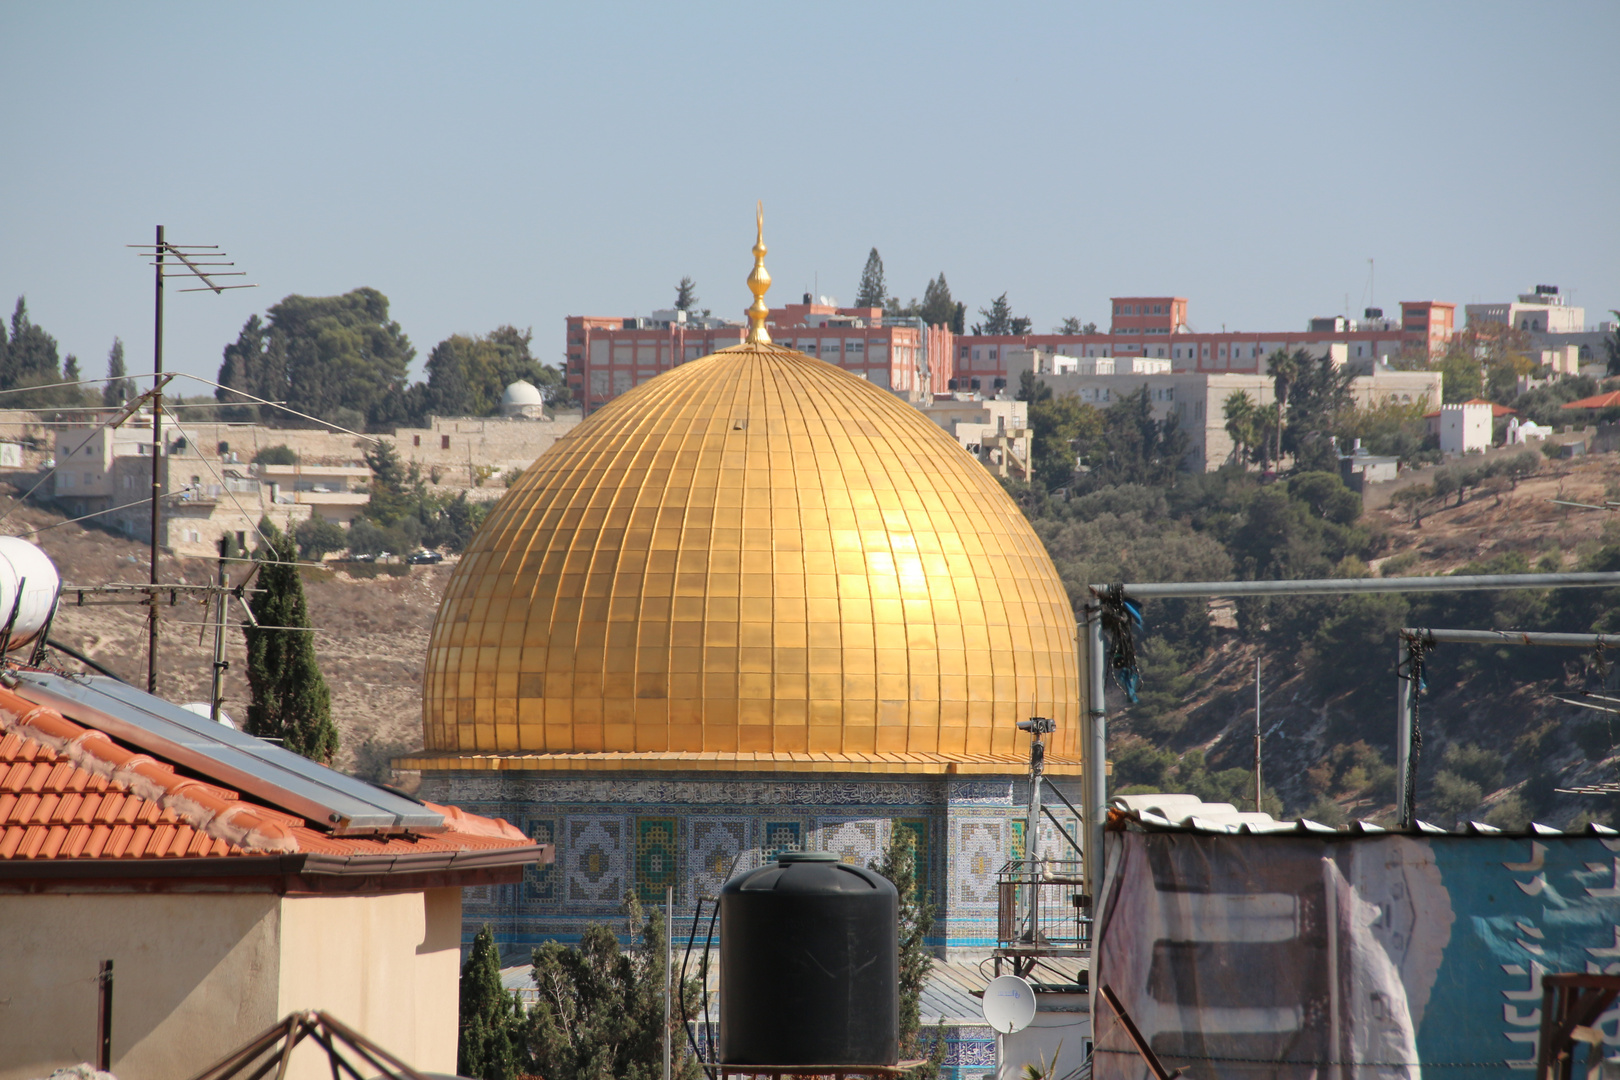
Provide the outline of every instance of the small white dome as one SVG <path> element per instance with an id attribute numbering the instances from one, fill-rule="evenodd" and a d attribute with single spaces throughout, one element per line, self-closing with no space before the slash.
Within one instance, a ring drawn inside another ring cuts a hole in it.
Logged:
<path id="1" fill-rule="evenodd" d="M 501 402 L 502 407 L 544 405 L 544 398 L 539 389 L 527 381 L 519 380 L 506 387 Z"/>

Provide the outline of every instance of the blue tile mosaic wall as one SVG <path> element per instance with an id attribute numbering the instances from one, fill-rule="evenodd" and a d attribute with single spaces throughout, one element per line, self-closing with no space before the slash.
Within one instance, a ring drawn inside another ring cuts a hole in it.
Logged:
<path id="1" fill-rule="evenodd" d="M 981 950 L 994 946 L 997 871 L 1022 849 L 1027 786 L 1021 778 L 800 777 L 694 774 L 579 774 L 445 772 L 423 774 L 422 797 L 515 822 L 530 835 L 557 843 L 556 864 L 527 871 L 522 884 L 465 890 L 463 931 L 468 940 L 487 921 L 506 947 L 525 948 L 549 939 L 576 941 L 588 922 L 622 923 L 625 902 L 634 896 L 645 905 L 662 905 L 667 887 L 675 888 L 676 916 L 688 930 L 696 904 L 715 895 L 729 877 L 760 865 L 785 849 L 833 851 L 846 861 L 863 865 L 879 860 L 897 829 L 915 846 L 920 881 L 937 905 L 935 948 Z M 1043 827 L 1043 844 L 1063 844 L 1054 831 Z"/>

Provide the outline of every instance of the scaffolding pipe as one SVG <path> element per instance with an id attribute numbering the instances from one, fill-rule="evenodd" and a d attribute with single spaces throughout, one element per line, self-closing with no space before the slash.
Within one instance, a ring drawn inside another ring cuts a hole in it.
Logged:
<path id="1" fill-rule="evenodd" d="M 1397 705 L 1396 764 L 1397 781 L 1396 804 L 1397 823 L 1402 828 L 1411 828 L 1413 813 L 1413 802 L 1410 796 L 1412 785 L 1410 752 L 1413 726 L 1413 697 L 1415 672 L 1409 672 L 1409 677 L 1400 676 L 1402 666 L 1410 663 L 1410 640 L 1403 631 L 1398 642 L 1397 659 Z"/>
<path id="2" fill-rule="evenodd" d="M 1082 867 L 1085 894 L 1091 897 L 1096 927 L 1095 914 L 1101 903 L 1104 831 L 1107 805 L 1106 769 L 1106 748 L 1105 667 L 1100 606 L 1089 604 L 1085 610 L 1086 650 L 1088 673 L 1087 714 L 1082 751 L 1083 784 L 1082 795 L 1084 857 Z"/>
<path id="3" fill-rule="evenodd" d="M 1444 644 L 1482 644 L 1588 648 L 1620 646 L 1620 635 L 1416 628 L 1402 628 L 1399 632 L 1398 667 L 1410 664 L 1413 645 Z M 1412 828 L 1415 816 L 1415 777 L 1411 771 L 1410 752 L 1413 728 L 1414 679 L 1409 671 L 1408 677 L 1398 677 L 1396 752 L 1397 758 L 1397 825 L 1402 828 Z"/>
<path id="4" fill-rule="evenodd" d="M 1461 630 L 1417 628 L 1404 628 L 1399 632 L 1403 640 L 1415 639 L 1425 642 L 1452 644 L 1491 644 L 1587 648 L 1620 646 L 1620 635 L 1556 633 L 1513 631 Z"/>
<path id="5" fill-rule="evenodd" d="M 1145 599 L 1320 595 L 1403 592 L 1431 592 L 1532 589 L 1563 587 L 1620 587 L 1620 573 L 1604 572 L 1498 575 L 1473 575 L 1373 578 L 1315 579 L 1291 581 L 1177 582 L 1124 585 L 1125 592 L 1134 599 Z M 1095 583 L 1090 589 L 1099 594 L 1110 586 Z"/>
<path id="6" fill-rule="evenodd" d="M 1134 599 L 1207 598 L 1261 596 L 1338 595 L 1370 593 L 1473 591 L 1591 587 L 1620 587 L 1620 572 L 1583 572 L 1577 573 L 1324 579 L 1281 581 L 1177 582 L 1123 584 L 1125 594 Z M 1094 602 L 1084 608 L 1087 637 L 1088 694 L 1083 752 L 1084 816 L 1082 831 L 1087 852 L 1082 869 L 1086 892 L 1092 899 L 1096 927 L 1102 899 L 1102 857 L 1104 826 L 1106 819 L 1106 755 L 1107 721 L 1104 699 L 1105 677 L 1100 608 Z M 1525 643 L 1524 635 L 1506 635 L 1511 641 L 1493 635 L 1484 640 Z M 1106 583 L 1090 585 L 1094 598 L 1100 598 L 1109 587 Z M 1432 633 L 1496 633 L 1484 631 L 1426 631 Z M 1409 739 L 1401 740 L 1401 747 L 1409 746 Z M 1397 783 L 1405 783 L 1403 770 Z M 1553 635 L 1573 638 L 1585 635 Z"/>

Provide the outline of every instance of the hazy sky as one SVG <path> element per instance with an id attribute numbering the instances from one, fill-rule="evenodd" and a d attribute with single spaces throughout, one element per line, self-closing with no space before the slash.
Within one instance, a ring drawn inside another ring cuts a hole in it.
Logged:
<path id="1" fill-rule="evenodd" d="M 1561 284 L 1595 323 L 1620 302 L 1620 82 L 1614 77 L 1620 3 L 1096 4 L 100 4 L 11 0 L 0 12 L 0 304 L 26 292 L 32 315 L 97 375 L 114 334 L 125 338 L 132 372 L 151 370 L 151 273 L 123 244 L 148 241 L 160 221 L 173 241 L 223 244 L 260 289 L 168 297 L 168 366 L 210 376 L 245 318 L 291 293 L 326 295 L 369 284 L 383 291 L 422 359 L 447 334 L 532 325 L 539 356 L 558 361 L 566 314 L 635 314 L 670 305 L 678 278 L 693 275 L 704 307 L 741 317 L 756 197 L 764 200 L 776 305 L 814 288 L 850 303 L 869 247 L 881 249 L 891 291 L 912 297 L 940 270 L 971 312 L 1002 291 L 1044 331 L 1069 314 L 1106 324 L 1110 294 L 1186 295 L 1194 329 L 1302 329 L 1308 317 L 1408 299 L 1502 300 L 1539 282 Z"/>

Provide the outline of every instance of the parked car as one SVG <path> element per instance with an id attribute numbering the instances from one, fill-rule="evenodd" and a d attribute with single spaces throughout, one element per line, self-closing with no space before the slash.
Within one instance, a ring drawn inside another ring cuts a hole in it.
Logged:
<path id="1" fill-rule="evenodd" d="M 441 563 L 444 557 L 438 552 L 426 549 L 422 549 L 410 555 L 406 561 L 411 565 L 429 565 Z"/>

